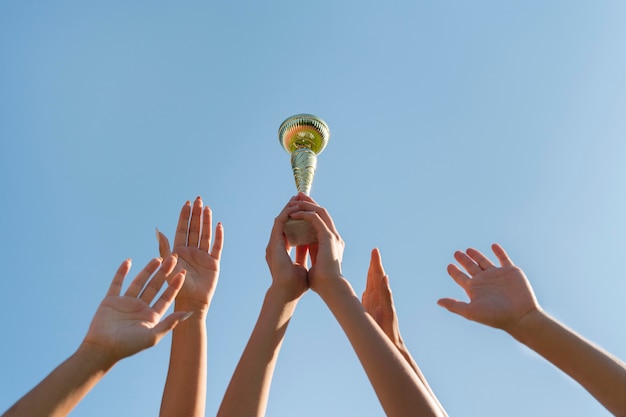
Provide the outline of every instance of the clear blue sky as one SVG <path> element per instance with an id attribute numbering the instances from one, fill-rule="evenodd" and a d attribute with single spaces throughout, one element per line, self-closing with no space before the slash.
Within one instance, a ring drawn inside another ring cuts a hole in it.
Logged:
<path id="1" fill-rule="evenodd" d="M 263 256 L 273 219 L 295 191 L 288 156 L 278 144 L 277 128 L 288 115 L 306 112 L 323 117 L 331 128 L 330 143 L 320 156 L 312 196 L 330 211 L 346 244 L 343 271 L 359 294 L 363 291 L 370 250 L 379 246 L 390 277 L 405 342 L 451 416 L 608 416 L 580 386 L 502 332 L 464 320 L 435 305 L 440 296 L 465 297 L 445 272 L 454 251 L 472 246 L 487 252 L 491 242 L 500 242 L 527 274 L 543 307 L 566 324 L 622 359 L 626 359 L 626 274 L 623 267 L 626 248 L 626 4 L 621 1 L 434 1 L 350 2 L 54 1 L 0 1 L 0 225 L 3 273 L 3 326 L 0 361 L 0 409 L 6 409 L 77 348 L 118 264 L 132 256 L 136 269 L 157 254 L 155 226 L 171 236 L 182 204 L 200 194 L 224 224 L 226 236 L 221 277 L 209 318 L 209 375 L 207 416 L 213 416 L 255 321 L 270 278 Z M 345 336 L 316 293 L 304 295 L 286 336 L 271 391 L 267 416 L 383 416 L 380 406 Z M 123 361 L 76 407 L 73 416 L 157 416 L 169 356 L 169 337 L 154 348 Z"/>

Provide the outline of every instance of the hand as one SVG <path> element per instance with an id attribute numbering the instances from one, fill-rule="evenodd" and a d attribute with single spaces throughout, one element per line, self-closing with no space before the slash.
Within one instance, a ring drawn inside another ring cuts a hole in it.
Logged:
<path id="1" fill-rule="evenodd" d="M 400 334 L 398 321 L 388 277 L 385 273 L 382 263 L 381 255 L 378 249 L 373 249 L 371 255 L 370 265 L 368 270 L 366 288 L 362 295 L 362 302 L 363 306 L 393 343 L 398 347 L 402 349 L 404 344 Z"/>
<path id="2" fill-rule="evenodd" d="M 131 267 L 131 261 L 127 260 L 122 263 L 114 277 L 107 294 L 97 310 L 81 347 L 100 351 L 114 363 L 123 358 L 155 345 L 167 332 L 171 330 L 181 321 L 189 317 L 187 312 L 173 313 L 161 321 L 161 318 L 173 301 L 183 284 L 186 271 L 173 272 L 176 265 L 176 256 L 171 256 L 162 262 L 159 258 L 151 260 L 132 282 L 123 296 L 120 295 L 123 282 Z M 166 279 L 169 279 L 169 286 L 151 308 L 150 304 L 161 288 Z M 158 273 L 154 273 L 162 263 Z"/>
<path id="3" fill-rule="evenodd" d="M 288 300 L 298 299 L 308 288 L 306 262 L 307 250 L 306 246 L 296 247 L 296 259 L 293 263 L 289 254 L 289 247 L 283 232 L 285 223 L 291 214 L 299 210 L 299 206 L 294 196 L 275 219 L 266 251 L 266 260 L 272 276 L 274 286 L 283 289 Z"/>
<path id="4" fill-rule="evenodd" d="M 308 277 L 309 287 L 318 293 L 325 288 L 328 283 L 342 277 L 341 265 L 345 244 L 338 232 L 330 215 L 327 210 L 320 206 L 311 198 L 303 193 L 299 193 L 296 197 L 296 204 L 298 211 L 292 213 L 290 217 L 294 219 L 302 219 L 310 222 L 316 231 L 318 243 L 314 244 L 308 246 L 311 262 L 311 266 L 308 273 Z"/>
<path id="5" fill-rule="evenodd" d="M 470 299 L 469 303 L 463 302 L 448 298 L 439 299 L 438 304 L 452 312 L 474 321 L 510 332 L 516 326 L 531 312 L 540 310 L 532 289 L 523 271 L 512 262 L 502 247 L 494 243 L 492 249 L 501 266 L 497 267 L 481 253 L 474 249 L 468 249 L 465 253 L 458 251 L 454 254 L 455 258 L 467 272 L 469 276 L 460 270 L 457 266 L 452 264 L 448 266 L 448 272 L 455 282 L 464 289 Z"/>
<path id="6" fill-rule="evenodd" d="M 178 254 L 178 263 L 175 272 L 185 269 L 187 273 L 184 285 L 176 299 L 177 309 L 196 310 L 207 311 L 216 288 L 219 275 L 220 258 L 223 245 L 223 226 L 218 222 L 215 231 L 215 238 L 211 249 L 212 213 L 208 206 L 203 207 L 202 197 L 197 197 L 193 204 L 193 210 L 188 200 L 181 210 L 176 231 L 173 250 L 171 250 L 166 236 L 157 230 L 157 238 L 159 242 L 159 250 L 162 257 L 166 257 L 173 253 Z"/>

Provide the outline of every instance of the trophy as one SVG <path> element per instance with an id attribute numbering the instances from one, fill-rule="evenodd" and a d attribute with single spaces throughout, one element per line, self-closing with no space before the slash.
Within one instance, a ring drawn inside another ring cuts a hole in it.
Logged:
<path id="1" fill-rule="evenodd" d="M 280 143 L 287 152 L 291 154 L 291 163 L 296 184 L 297 190 L 309 195 L 317 163 L 317 155 L 323 151 L 330 137 L 329 128 L 323 120 L 313 115 L 307 114 L 299 114 L 288 118 L 280 125 L 278 133 Z M 289 219 L 285 225 L 284 232 L 290 245 L 299 246 L 317 242 L 316 234 L 311 224 L 303 220 Z"/>

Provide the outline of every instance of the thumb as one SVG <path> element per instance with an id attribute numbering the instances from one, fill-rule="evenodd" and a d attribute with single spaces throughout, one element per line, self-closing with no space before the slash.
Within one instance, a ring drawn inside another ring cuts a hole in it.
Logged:
<path id="1" fill-rule="evenodd" d="M 169 242 L 166 236 L 156 228 L 156 235 L 158 243 L 160 256 L 164 259 L 170 256 L 171 252 Z"/>
<path id="2" fill-rule="evenodd" d="M 438 299 L 437 304 L 445 308 L 451 312 L 459 315 L 465 318 L 468 318 L 468 303 L 462 302 L 454 299 L 448 298 L 443 298 L 439 300 Z"/>
<path id="3" fill-rule="evenodd" d="M 194 312 L 176 312 L 169 315 L 154 327 L 152 330 L 157 340 L 159 340 L 164 336 L 170 331 L 174 329 L 178 324 L 188 319 Z"/>

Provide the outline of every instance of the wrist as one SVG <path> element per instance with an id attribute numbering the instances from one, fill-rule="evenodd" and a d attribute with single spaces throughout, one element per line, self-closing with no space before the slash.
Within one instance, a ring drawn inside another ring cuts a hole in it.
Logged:
<path id="1" fill-rule="evenodd" d="M 318 285 L 311 288 L 327 303 L 332 302 L 335 298 L 356 297 L 356 294 L 347 279 L 340 275 L 331 279 L 326 279 L 321 283 L 324 285 Z"/>
<path id="2" fill-rule="evenodd" d="M 282 303 L 297 302 L 307 290 L 308 288 L 303 290 L 301 289 L 283 285 L 273 282 L 270 286 L 267 291 L 267 296 L 277 301 Z"/>
<path id="3" fill-rule="evenodd" d="M 184 298 L 176 298 L 174 305 L 174 312 L 182 311 L 189 312 L 193 312 L 193 313 L 189 320 L 196 320 L 200 318 L 206 318 L 209 310 L 210 304 L 210 300 L 207 302 L 194 299 Z"/>
<path id="4" fill-rule="evenodd" d="M 536 329 L 548 320 L 550 318 L 541 309 L 537 308 L 527 313 L 512 325 L 503 329 L 514 338 L 523 344 L 527 344 L 528 341 L 536 331 Z"/>
<path id="5" fill-rule="evenodd" d="M 74 356 L 82 362 L 85 367 L 101 370 L 105 372 L 114 366 L 122 357 L 117 356 L 108 349 L 96 343 L 88 341 L 83 341 L 74 354 Z"/>

